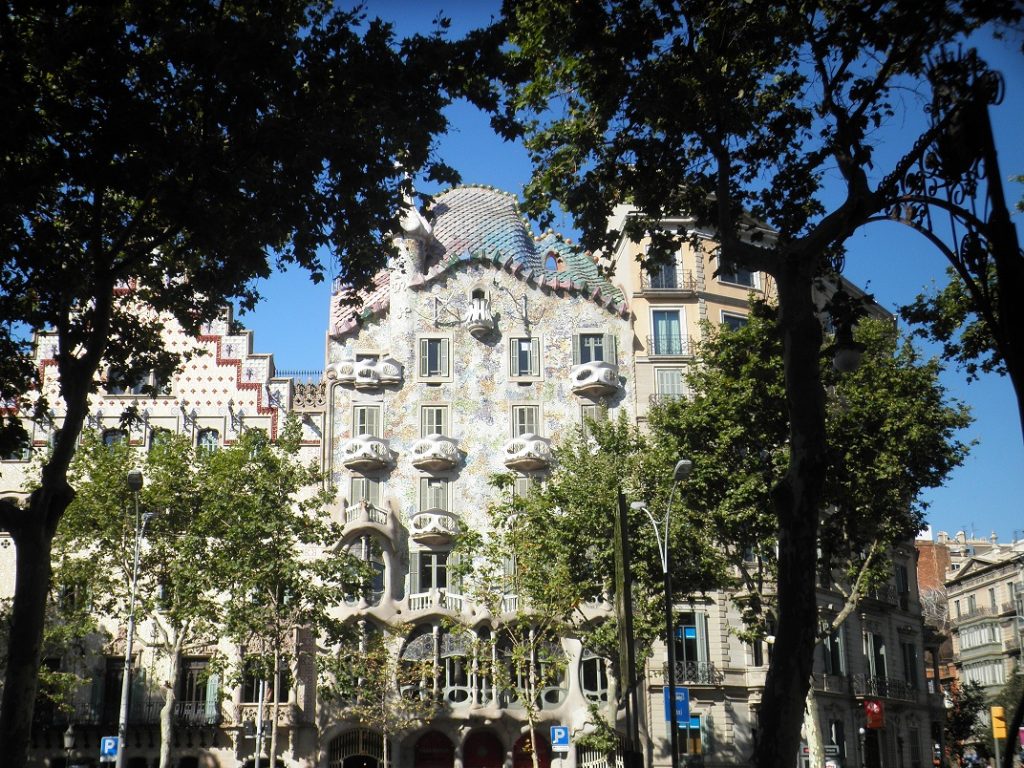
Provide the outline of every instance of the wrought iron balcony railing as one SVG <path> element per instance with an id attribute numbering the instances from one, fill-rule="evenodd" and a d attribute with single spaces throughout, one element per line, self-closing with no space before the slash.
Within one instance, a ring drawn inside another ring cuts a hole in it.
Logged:
<path id="1" fill-rule="evenodd" d="M 649 356 L 692 356 L 690 339 L 686 336 L 678 335 L 657 334 L 647 337 L 647 348 Z"/>
<path id="2" fill-rule="evenodd" d="M 695 292 L 697 288 L 697 282 L 691 270 L 679 270 L 672 268 L 663 268 L 652 273 L 644 271 L 641 275 L 641 290 L 646 291 L 664 291 Z"/>
<path id="3" fill-rule="evenodd" d="M 860 674 L 852 676 L 853 692 L 856 696 L 878 697 L 906 701 L 915 701 L 917 690 L 905 681 L 893 678 L 872 676 Z"/>
<path id="4" fill-rule="evenodd" d="M 675 683 L 678 685 L 721 686 L 724 680 L 724 674 L 718 670 L 713 662 L 705 661 L 677 661 L 675 665 Z M 668 683 L 668 663 L 663 665 L 664 681 Z"/>

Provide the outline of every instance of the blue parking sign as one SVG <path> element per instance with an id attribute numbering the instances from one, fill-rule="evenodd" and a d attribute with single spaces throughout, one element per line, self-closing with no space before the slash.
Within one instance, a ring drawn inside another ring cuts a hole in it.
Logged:
<path id="1" fill-rule="evenodd" d="M 690 718 L 689 695 L 688 687 L 676 686 L 675 691 L 676 698 L 675 705 L 677 721 L 679 728 L 684 728 L 688 727 Z M 670 687 L 665 685 L 664 693 L 665 721 L 671 721 L 671 710 L 669 702 Z"/>
<path id="2" fill-rule="evenodd" d="M 100 757 L 101 761 L 106 761 L 116 759 L 119 749 L 119 738 L 116 736 L 103 736 L 100 741 Z"/>
<path id="3" fill-rule="evenodd" d="M 550 726 L 551 746 L 553 750 L 568 749 L 570 741 L 569 727 L 561 725 Z"/>

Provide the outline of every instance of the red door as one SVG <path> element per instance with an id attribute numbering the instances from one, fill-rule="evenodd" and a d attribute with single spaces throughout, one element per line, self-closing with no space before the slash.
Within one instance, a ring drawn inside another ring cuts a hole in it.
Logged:
<path id="1" fill-rule="evenodd" d="M 414 751 L 414 768 L 452 768 L 454 764 L 454 747 L 452 743 L 443 733 L 432 731 L 425 734 L 417 741 Z"/>
<path id="2" fill-rule="evenodd" d="M 463 747 L 463 768 L 502 768 L 504 761 L 504 750 L 500 742 L 491 731 L 476 731 L 466 738 Z"/>

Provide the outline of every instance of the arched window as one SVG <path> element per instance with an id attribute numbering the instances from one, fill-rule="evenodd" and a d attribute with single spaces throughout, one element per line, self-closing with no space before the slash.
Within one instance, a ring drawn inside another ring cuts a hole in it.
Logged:
<path id="1" fill-rule="evenodd" d="M 473 636 L 467 632 L 445 632 L 440 635 L 439 651 L 441 670 L 441 693 L 443 701 L 452 705 L 469 704 L 471 696 L 470 673 L 472 667 L 474 647 Z"/>
<path id="2" fill-rule="evenodd" d="M 150 433 L 149 450 L 153 450 L 157 446 L 165 444 L 169 441 L 172 434 L 170 430 L 163 428 L 153 428 Z"/>
<path id="3" fill-rule="evenodd" d="M 199 431 L 197 437 L 197 446 L 200 451 L 212 453 L 218 450 L 220 446 L 220 438 L 219 433 L 216 429 L 208 428 Z"/>
<path id="4" fill-rule="evenodd" d="M 538 638 L 534 629 L 511 629 L 505 628 L 498 642 L 497 654 L 508 673 L 509 679 L 513 682 L 514 690 L 506 691 L 506 705 L 512 707 L 522 707 L 525 698 L 532 694 L 542 709 L 554 709 L 563 703 L 567 694 L 565 683 L 565 654 L 558 639 L 554 636 Z"/>
<path id="5" fill-rule="evenodd" d="M 545 269 L 549 271 L 560 272 L 565 271 L 565 265 L 561 258 L 553 251 L 549 251 L 545 258 L 544 265 Z"/>
<path id="6" fill-rule="evenodd" d="M 434 696 L 436 679 L 436 650 L 433 628 L 428 625 L 415 628 L 401 653 L 398 674 L 398 683 L 400 692 L 403 697 L 413 699 L 427 699 Z"/>
<path id="7" fill-rule="evenodd" d="M 580 664 L 580 683 L 583 695 L 589 702 L 608 702 L 608 686 L 607 660 L 599 656 L 589 649 L 585 648 L 582 654 Z"/>

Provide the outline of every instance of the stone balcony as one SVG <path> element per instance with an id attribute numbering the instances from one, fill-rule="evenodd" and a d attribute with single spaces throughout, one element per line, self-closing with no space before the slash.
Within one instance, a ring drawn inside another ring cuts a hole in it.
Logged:
<path id="1" fill-rule="evenodd" d="M 547 468 L 550 464 L 551 455 L 549 441 L 534 434 L 527 433 L 508 441 L 504 448 L 504 463 L 507 468 L 519 471 L 533 471 Z"/>
<path id="2" fill-rule="evenodd" d="M 450 438 L 439 435 L 430 435 L 415 442 L 412 448 L 412 463 L 414 467 L 427 471 L 436 471 L 450 469 L 456 466 L 462 459 L 456 442 Z"/>
<path id="3" fill-rule="evenodd" d="M 577 395 L 602 396 L 613 394 L 622 388 L 618 376 L 618 366 L 612 363 L 601 361 L 593 361 L 573 366 L 570 372 L 572 392 Z"/>
<path id="4" fill-rule="evenodd" d="M 449 541 L 459 532 L 459 524 L 456 518 L 446 511 L 438 509 L 431 509 L 416 513 L 410 520 L 410 535 L 413 540 L 426 544 L 441 544 Z"/>
<path id="5" fill-rule="evenodd" d="M 401 364 L 391 358 L 382 358 L 357 361 L 343 361 L 329 366 L 326 371 L 327 379 L 353 385 L 358 389 L 374 389 L 393 384 L 401 384 L 403 380 L 403 369 Z"/>
<path id="6" fill-rule="evenodd" d="M 351 438 L 343 444 L 341 450 L 342 454 L 341 462 L 346 468 L 358 471 L 372 471 L 391 466 L 395 463 L 395 455 L 390 449 L 386 440 L 370 435 L 362 435 Z"/>
<path id="7" fill-rule="evenodd" d="M 461 595 L 452 593 L 445 590 L 432 589 L 428 591 L 410 594 L 407 601 L 409 611 L 413 612 L 426 611 L 449 611 L 461 614 L 468 601 Z"/>
<path id="8" fill-rule="evenodd" d="M 495 329 L 496 325 L 495 317 L 488 300 L 479 298 L 471 299 L 470 308 L 465 319 L 466 328 L 474 337 L 479 338 L 486 335 Z"/>

